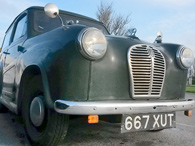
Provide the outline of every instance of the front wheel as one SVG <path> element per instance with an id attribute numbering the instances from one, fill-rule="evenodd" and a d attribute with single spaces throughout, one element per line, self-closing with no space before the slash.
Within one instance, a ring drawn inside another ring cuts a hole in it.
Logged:
<path id="1" fill-rule="evenodd" d="M 30 82 L 26 90 L 25 95 L 22 106 L 23 106 L 22 110 L 23 120 L 24 118 L 25 129 L 27 136 L 29 140 L 33 146 L 55 146 L 59 143 L 65 138 L 68 128 L 69 117 L 66 115 L 59 114 L 57 113 L 53 110 L 48 108 L 45 103 L 45 98 L 43 92 L 43 88 L 40 77 L 34 77 Z"/>
<path id="2" fill-rule="evenodd" d="M 8 110 L 1 102 L 0 105 L 0 113 L 6 113 Z"/>

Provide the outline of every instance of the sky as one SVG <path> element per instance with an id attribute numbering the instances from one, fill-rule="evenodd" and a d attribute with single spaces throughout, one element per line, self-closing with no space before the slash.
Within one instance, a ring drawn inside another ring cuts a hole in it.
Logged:
<path id="1" fill-rule="evenodd" d="M 118 13 L 122 15 L 126 15 L 130 14 L 131 21 L 128 26 L 130 28 L 137 28 L 137 36 L 141 39 L 152 43 L 155 39 L 158 31 L 161 31 L 163 35 L 163 42 L 180 44 L 188 47 L 192 49 L 195 56 L 195 0 L 102 0 L 104 3 L 108 4 L 113 3 L 113 7 L 116 13 Z M 101 1 L 101 0 L 16 0 L 0 0 L 0 18 L 1 22 L 0 29 L 0 45 L 3 40 L 4 34 L 8 27 L 16 16 L 25 9 L 31 6 L 44 6 L 48 3 L 53 3 L 57 5 L 60 9 L 73 12 L 81 14 L 89 17 L 96 18 L 96 14 L 97 8 Z"/>

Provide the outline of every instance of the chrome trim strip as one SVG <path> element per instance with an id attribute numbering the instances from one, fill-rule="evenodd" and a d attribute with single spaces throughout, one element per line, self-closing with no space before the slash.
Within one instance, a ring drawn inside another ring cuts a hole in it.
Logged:
<path id="1" fill-rule="evenodd" d="M 153 86 L 154 70 L 154 53 L 151 48 L 147 46 L 146 49 L 148 49 L 148 52 L 150 48 L 152 50 L 149 52 L 152 52 L 152 56 L 150 53 L 151 57 L 151 75 L 150 86 L 149 93 L 147 94 L 151 95 Z"/>
<path id="2" fill-rule="evenodd" d="M 79 102 L 60 100 L 56 100 L 54 104 L 54 108 L 56 112 L 64 114 L 75 115 L 88 115 L 92 114 L 99 115 L 107 115 L 124 114 L 128 114 L 149 113 L 167 112 L 180 111 L 184 111 L 193 109 L 195 105 L 195 101 L 193 100 L 182 100 L 174 101 L 176 100 L 166 101 L 159 101 L 161 100 L 155 101 L 131 101 L 127 100 L 113 101 L 95 101 L 97 102 L 89 101 Z"/>

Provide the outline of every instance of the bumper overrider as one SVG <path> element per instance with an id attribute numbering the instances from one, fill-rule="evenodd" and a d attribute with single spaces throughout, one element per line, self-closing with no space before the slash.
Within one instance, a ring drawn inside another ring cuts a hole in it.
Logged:
<path id="1" fill-rule="evenodd" d="M 173 111 L 185 111 L 193 109 L 195 106 L 195 101 L 190 99 L 191 100 L 172 100 L 166 101 L 168 100 L 161 101 L 163 100 L 155 101 L 131 101 L 127 100 L 113 101 L 86 101 L 80 102 L 74 101 L 56 100 L 54 104 L 54 108 L 56 112 L 64 114 L 73 115 L 107 115 L 128 114 L 149 113 L 175 112 Z"/>

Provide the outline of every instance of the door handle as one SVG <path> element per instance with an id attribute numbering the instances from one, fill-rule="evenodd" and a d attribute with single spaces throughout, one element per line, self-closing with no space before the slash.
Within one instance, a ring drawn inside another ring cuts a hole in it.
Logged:
<path id="1" fill-rule="evenodd" d="M 3 52 L 4 54 L 9 55 L 11 53 L 7 52 Z"/>

